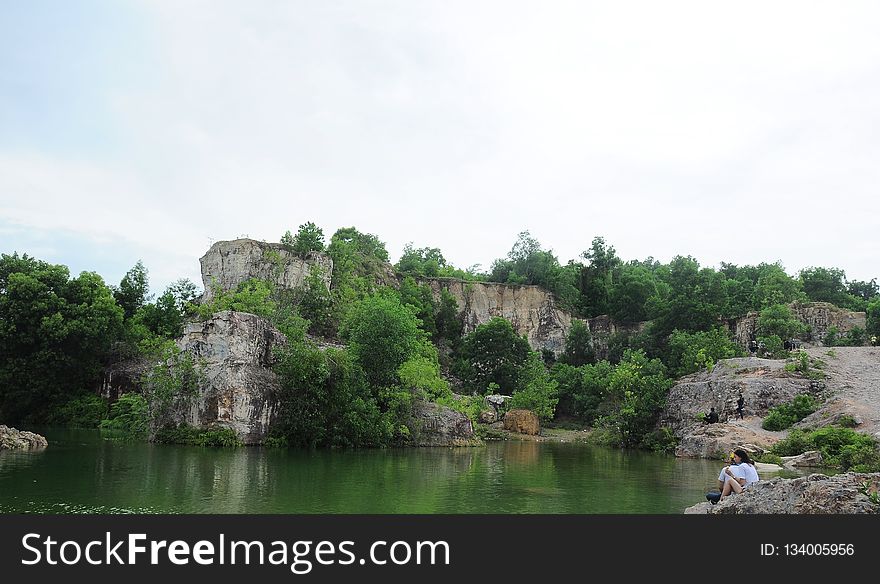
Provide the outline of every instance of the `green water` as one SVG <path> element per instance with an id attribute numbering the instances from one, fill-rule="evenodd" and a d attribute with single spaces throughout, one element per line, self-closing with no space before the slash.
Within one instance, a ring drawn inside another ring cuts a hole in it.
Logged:
<path id="1" fill-rule="evenodd" d="M 51 445 L 43 452 L 0 451 L 0 512 L 97 513 L 517 513 L 681 513 L 684 508 L 704 500 L 704 493 L 714 485 L 721 464 L 716 461 L 678 459 L 669 456 L 561 443 L 493 442 L 484 447 L 331 451 L 277 450 L 261 448 L 214 449 L 141 443 L 120 443 L 102 439 L 96 430 L 41 430 Z"/>

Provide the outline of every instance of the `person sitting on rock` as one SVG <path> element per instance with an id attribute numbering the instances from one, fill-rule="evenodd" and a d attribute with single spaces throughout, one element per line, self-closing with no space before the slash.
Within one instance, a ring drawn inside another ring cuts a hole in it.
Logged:
<path id="1" fill-rule="evenodd" d="M 713 424 L 719 422 L 719 417 L 713 406 L 710 411 L 706 416 L 705 420 L 707 424 Z"/>
<path id="2" fill-rule="evenodd" d="M 719 484 L 724 476 L 724 482 L 721 488 L 721 500 L 733 493 L 741 493 L 751 484 L 760 480 L 753 462 L 745 450 L 739 448 L 734 451 L 734 464 L 724 468 L 719 478 Z"/>

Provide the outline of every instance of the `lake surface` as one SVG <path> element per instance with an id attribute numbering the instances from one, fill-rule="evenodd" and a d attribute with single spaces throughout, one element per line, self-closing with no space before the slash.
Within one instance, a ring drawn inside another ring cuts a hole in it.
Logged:
<path id="1" fill-rule="evenodd" d="M 490 442 L 484 447 L 338 451 L 324 450 L 283 450 L 259 448 L 211 449 L 201 447 L 118 442 L 102 439 L 97 430 L 40 429 L 51 444 L 44 452 L 0 451 L 0 512 L 75 513 L 521 513 L 676 514 L 703 500 L 706 491 L 715 487 L 720 461 L 680 459 L 665 455 L 562 443 Z"/>

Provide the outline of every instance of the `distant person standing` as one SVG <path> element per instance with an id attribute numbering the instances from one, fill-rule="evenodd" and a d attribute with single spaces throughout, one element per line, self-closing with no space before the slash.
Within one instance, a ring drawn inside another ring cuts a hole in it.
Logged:
<path id="1" fill-rule="evenodd" d="M 737 403 L 736 414 L 740 419 L 744 419 L 744 397 L 740 393 Z"/>

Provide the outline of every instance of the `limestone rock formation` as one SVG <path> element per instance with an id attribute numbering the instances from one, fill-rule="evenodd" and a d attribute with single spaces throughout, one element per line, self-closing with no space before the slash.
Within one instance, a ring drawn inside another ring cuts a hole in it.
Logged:
<path id="1" fill-rule="evenodd" d="M 796 456 L 791 456 L 781 457 L 783 462 L 783 466 L 791 468 L 812 467 L 820 467 L 824 466 L 824 462 L 823 457 L 820 451 L 808 451 Z"/>
<path id="2" fill-rule="evenodd" d="M 845 334 L 855 327 L 866 328 L 866 312 L 854 312 L 839 308 L 829 303 L 821 302 L 815 303 L 793 303 L 788 306 L 795 317 L 809 327 L 809 333 L 805 334 L 803 339 L 816 343 L 821 343 L 825 338 L 829 327 L 833 326 L 837 328 L 840 334 Z M 750 339 L 756 336 L 757 321 L 759 316 L 757 312 L 750 312 L 744 317 L 736 320 L 733 325 L 735 339 L 742 347 L 748 347 Z"/>
<path id="3" fill-rule="evenodd" d="M 714 407 L 722 422 L 734 419 L 737 398 L 742 394 L 745 401 L 744 412 L 747 419 L 754 416 L 765 416 L 770 408 L 790 401 L 798 394 L 821 395 L 824 388 L 823 382 L 802 378 L 784 371 L 784 361 L 753 358 L 730 359 L 719 361 L 711 373 L 704 371 L 682 378 L 670 391 L 665 408 L 661 415 L 660 425 L 671 428 L 680 441 L 678 455 L 683 456 L 705 456 L 713 451 L 729 452 L 731 445 L 738 446 L 744 443 L 752 443 L 763 449 L 773 444 L 779 436 L 748 424 L 727 423 L 703 425 L 698 416 Z"/>
<path id="4" fill-rule="evenodd" d="M 685 514 L 841 514 L 880 513 L 880 505 L 873 501 L 880 490 L 880 473 L 847 473 L 833 476 L 817 474 L 791 479 L 775 478 L 754 483 L 741 494 L 731 496 L 715 505 L 705 502 L 686 508 Z"/>
<path id="5" fill-rule="evenodd" d="M 526 335 L 531 347 L 536 350 L 548 350 L 557 355 L 563 351 L 566 337 L 572 321 L 571 315 L 558 307 L 555 297 L 549 292 L 538 286 L 530 285 L 518 285 L 484 282 L 472 282 L 449 278 L 424 280 L 432 289 L 435 298 L 439 299 L 441 290 L 446 289 L 456 300 L 464 326 L 463 333 L 468 334 L 494 317 L 502 317 L 510 321 L 517 334 Z"/>
<path id="6" fill-rule="evenodd" d="M 530 435 L 538 435 L 540 432 L 540 423 L 538 417 L 533 412 L 523 409 L 516 409 L 508 411 L 504 416 L 503 421 L 504 430 Z"/>
<path id="7" fill-rule="evenodd" d="M 236 239 L 238 240 L 216 242 L 200 260 L 203 285 L 205 292 L 202 300 L 206 302 L 211 301 L 218 290 L 233 290 L 241 283 L 253 278 L 274 282 L 279 288 L 294 289 L 301 287 L 310 273 L 312 266 L 320 268 L 322 281 L 329 288 L 333 266 L 330 258 L 326 253 L 311 252 L 304 258 L 288 251 L 281 244 L 261 242 L 249 239 Z"/>
<path id="8" fill-rule="evenodd" d="M 198 428 L 223 427 L 232 429 L 246 445 L 260 443 L 265 439 L 273 416 L 272 396 L 279 389 L 279 381 L 270 368 L 273 362 L 273 348 L 285 345 L 287 341 L 283 334 L 262 318 L 252 314 L 229 311 L 215 313 L 209 321 L 188 324 L 181 339 L 177 341 L 178 347 L 204 366 L 197 395 L 187 411 L 181 413 L 182 420 Z"/>
<path id="9" fill-rule="evenodd" d="M 46 448 L 48 445 L 46 438 L 38 434 L 27 431 L 20 431 L 14 428 L 0 425 L 0 450 L 10 449 L 31 450 L 40 450 Z"/>
<path id="10" fill-rule="evenodd" d="M 475 437 L 472 421 L 464 414 L 433 402 L 419 401 L 415 403 L 414 412 L 417 428 L 416 442 L 418 446 L 469 446 L 478 444 L 479 440 Z"/>
<path id="11" fill-rule="evenodd" d="M 121 395 L 128 393 L 141 393 L 141 379 L 151 366 L 147 360 L 140 358 L 134 358 L 110 364 L 104 369 L 100 385 L 98 389 L 101 396 L 111 401 L 115 401 Z"/>

